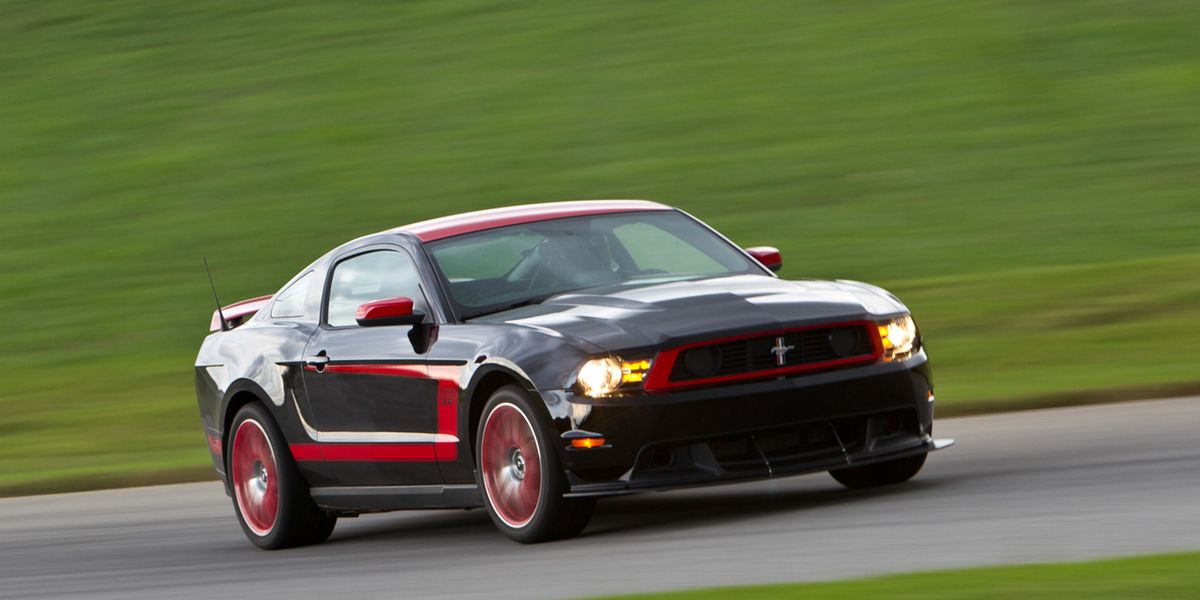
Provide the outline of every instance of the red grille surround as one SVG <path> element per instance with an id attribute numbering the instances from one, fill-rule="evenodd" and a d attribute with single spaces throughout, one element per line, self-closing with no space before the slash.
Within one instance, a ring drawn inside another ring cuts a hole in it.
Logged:
<path id="1" fill-rule="evenodd" d="M 662 351 L 656 357 L 642 389 L 647 392 L 662 392 L 677 389 L 716 385 L 740 381 L 771 378 L 846 367 L 878 361 L 884 353 L 876 322 L 867 320 L 821 323 L 797 328 L 751 333 L 690 343 Z M 846 327 L 864 327 L 872 349 L 871 353 L 830 360 L 812 362 L 724 375 L 683 380 L 671 380 L 671 374 L 681 354 L 690 349 L 732 342 L 792 334 L 808 330 Z"/>

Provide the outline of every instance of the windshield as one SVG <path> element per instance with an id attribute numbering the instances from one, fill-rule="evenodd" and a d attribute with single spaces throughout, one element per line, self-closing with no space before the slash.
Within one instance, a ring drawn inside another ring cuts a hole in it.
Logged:
<path id="1" fill-rule="evenodd" d="M 553 295 L 597 286 L 632 283 L 649 283 L 747 273 L 762 274 L 764 270 L 725 240 L 691 218 L 677 211 L 645 211 L 567 218 L 509 226 L 430 242 L 427 247 L 448 284 L 450 296 L 462 318 L 469 318 L 543 300 Z"/>

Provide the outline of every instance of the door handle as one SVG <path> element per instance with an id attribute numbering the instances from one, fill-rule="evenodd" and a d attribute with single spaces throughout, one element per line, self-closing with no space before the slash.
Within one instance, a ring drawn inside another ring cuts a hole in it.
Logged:
<path id="1" fill-rule="evenodd" d="M 319 372 L 323 370 L 325 366 L 329 363 L 329 359 L 325 351 L 321 351 L 317 355 L 305 357 L 304 362 L 306 366 L 313 366 Z"/>

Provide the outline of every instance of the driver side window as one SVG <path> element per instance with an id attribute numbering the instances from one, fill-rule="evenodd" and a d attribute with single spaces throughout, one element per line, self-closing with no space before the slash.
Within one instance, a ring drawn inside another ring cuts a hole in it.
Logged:
<path id="1" fill-rule="evenodd" d="M 407 253 L 391 250 L 380 250 L 362 254 L 340 261 L 334 268 L 327 301 L 326 322 L 333 327 L 355 326 L 358 306 L 367 302 L 404 296 L 413 300 L 415 310 L 428 311 L 427 301 L 420 288 L 420 277 L 415 265 Z"/>

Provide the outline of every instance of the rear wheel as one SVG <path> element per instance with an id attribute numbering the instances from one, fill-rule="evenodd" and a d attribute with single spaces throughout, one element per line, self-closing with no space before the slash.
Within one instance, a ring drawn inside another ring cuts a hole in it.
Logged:
<path id="1" fill-rule="evenodd" d="M 226 471 L 231 483 L 235 512 L 246 536 L 259 548 L 276 549 L 322 542 L 329 537 L 336 523 L 336 517 L 331 517 L 313 503 L 306 485 L 297 469 L 282 435 L 264 407 L 254 402 L 242 408 L 232 422 Z"/>
<path id="2" fill-rule="evenodd" d="M 841 484 L 852 489 L 868 488 L 900 483 L 908 480 L 915 476 L 921 469 L 927 457 L 927 452 L 914 456 L 855 467 L 844 468 L 830 471 L 830 475 Z"/>
<path id="3" fill-rule="evenodd" d="M 496 391 L 485 406 L 475 445 L 478 483 L 483 493 L 486 507 L 495 525 L 510 538 L 521 543 L 533 543 L 575 536 L 587 525 L 594 508 L 594 499 L 564 499 L 563 494 L 569 489 L 565 476 L 549 436 L 538 425 L 537 413 L 523 390 L 514 386 L 506 386 Z"/>

